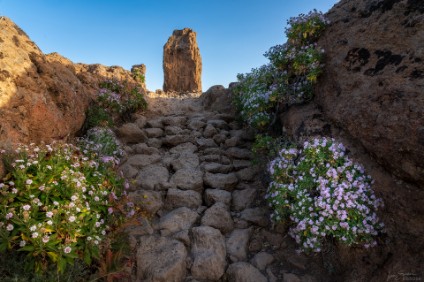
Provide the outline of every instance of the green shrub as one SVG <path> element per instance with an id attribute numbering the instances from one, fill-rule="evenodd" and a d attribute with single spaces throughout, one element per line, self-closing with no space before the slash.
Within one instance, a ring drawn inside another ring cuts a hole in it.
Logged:
<path id="1" fill-rule="evenodd" d="M 87 150 L 84 155 L 79 148 L 69 144 L 55 143 L 51 145 L 37 146 L 33 144 L 28 146 L 20 145 L 14 154 L 6 156 L 9 173 L 0 182 L 0 254 L 9 251 L 19 251 L 27 254 L 26 267 L 40 273 L 46 271 L 51 264 L 56 265 L 59 272 L 63 272 L 68 264 L 73 265 L 76 259 L 81 260 L 90 265 L 93 259 L 99 258 L 100 247 L 103 240 L 112 227 L 122 220 L 124 214 L 129 217 L 134 214 L 132 202 L 122 207 L 121 201 L 125 196 L 124 188 L 128 186 L 113 168 L 114 163 L 108 162 L 100 162 L 97 152 Z"/>
<path id="2" fill-rule="evenodd" d="M 280 104 L 286 104 L 290 105 L 311 100 L 313 96 L 312 87 L 322 72 L 323 66 L 323 51 L 315 43 L 325 28 L 327 22 L 324 18 L 322 14 L 315 10 L 307 15 L 301 15 L 288 21 L 289 27 L 285 30 L 288 40 L 286 44 L 273 46 L 265 55 L 271 62 L 257 69 L 252 69 L 251 73 L 238 75 L 238 84 L 234 90 L 234 102 L 243 121 L 252 127 L 260 131 L 266 131 L 269 125 L 274 122 L 279 111 Z"/>
<path id="3" fill-rule="evenodd" d="M 88 109 L 86 121 L 84 127 L 86 130 L 93 127 L 100 126 L 113 126 L 118 122 L 129 119 L 132 113 L 134 113 L 140 110 L 145 110 L 147 107 L 147 103 L 142 92 L 138 87 L 134 87 L 127 84 L 124 84 L 116 80 L 107 80 L 99 84 L 100 89 L 96 99 L 93 104 Z"/>
<path id="4" fill-rule="evenodd" d="M 368 247 L 376 245 L 374 238 L 383 227 L 376 214 L 377 209 L 382 205 L 382 201 L 376 198 L 371 188 L 372 181 L 371 177 L 366 175 L 362 166 L 351 161 L 346 153 L 345 147 L 333 139 L 323 138 L 316 138 L 310 142 L 306 141 L 301 149 L 293 148 L 282 149 L 277 158 L 270 163 L 269 170 L 272 180 L 269 186 L 266 198 L 273 209 L 272 218 L 275 221 L 291 222 L 291 227 L 289 233 L 300 246 L 301 250 L 308 252 L 313 251 L 317 252 L 321 251 L 326 238 L 332 237 L 347 245 L 361 245 Z"/>

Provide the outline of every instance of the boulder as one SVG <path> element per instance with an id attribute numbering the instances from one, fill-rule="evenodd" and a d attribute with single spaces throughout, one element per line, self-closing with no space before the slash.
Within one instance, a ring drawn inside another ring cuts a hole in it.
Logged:
<path id="1" fill-rule="evenodd" d="M 124 143 L 139 143 L 144 142 L 147 138 L 146 134 L 134 123 L 126 123 L 117 129 L 117 134 Z"/>
<path id="2" fill-rule="evenodd" d="M 250 228 L 248 229 L 236 229 L 232 231 L 230 235 L 226 241 L 227 252 L 229 257 L 232 262 L 243 261 L 247 259 L 247 254 L 248 244 L 250 237 L 252 233 L 252 229 Z"/>
<path id="3" fill-rule="evenodd" d="M 168 40 L 164 47 L 163 67 L 164 71 L 164 80 L 163 91 L 168 92 L 189 93 L 202 91 L 201 80 L 202 65 L 200 53 L 196 39 L 196 34 L 192 29 L 186 28 L 182 30 L 174 30 L 173 34 Z"/>
<path id="4" fill-rule="evenodd" d="M 204 280 L 209 280 L 218 281 L 224 273 L 226 265 L 226 252 L 225 239 L 218 229 L 207 226 L 200 226 L 192 229 L 193 238 L 191 251 L 193 258 L 193 264 L 191 268 L 191 273 L 195 279 Z"/>
<path id="5" fill-rule="evenodd" d="M 166 204 L 167 208 L 171 209 L 181 207 L 187 207 L 193 209 L 195 209 L 202 205 L 202 199 L 201 194 L 195 191 L 191 190 L 184 191 L 179 189 L 169 189 L 167 193 L 166 202 Z"/>
<path id="6" fill-rule="evenodd" d="M 169 174 L 168 170 L 164 167 L 162 165 L 152 164 L 154 165 L 149 165 L 143 168 L 139 173 L 137 177 L 137 184 L 142 188 L 148 190 L 153 190 L 156 188 L 161 188 L 164 184 L 168 182 Z"/>
<path id="7" fill-rule="evenodd" d="M 137 281 L 171 281 L 176 282 L 181 281 L 185 278 L 186 272 L 186 263 L 187 251 L 183 243 L 171 238 L 155 236 L 149 235 L 151 236 L 142 236 L 140 239 L 140 244 L 137 250 Z"/>
<path id="8" fill-rule="evenodd" d="M 185 207 L 180 208 L 176 209 L 165 215 L 161 217 L 158 227 L 160 230 L 162 236 L 166 236 L 180 231 L 189 229 L 194 224 L 198 217 L 197 213 Z"/>
<path id="9" fill-rule="evenodd" d="M 204 183 L 210 187 L 215 188 L 228 190 L 230 191 L 234 189 L 238 182 L 238 180 L 235 174 L 235 173 L 224 174 L 218 173 L 212 173 L 206 172 L 204 178 Z"/>
<path id="10" fill-rule="evenodd" d="M 172 176 L 170 181 L 175 184 L 178 188 L 185 190 L 192 190 L 199 191 L 203 190 L 203 174 L 200 170 L 189 168 L 184 168 L 179 170 Z"/>
<path id="11" fill-rule="evenodd" d="M 206 210 L 204 215 L 201 220 L 202 225 L 210 226 L 220 230 L 224 234 L 229 232 L 234 229 L 234 224 L 233 220 L 229 211 L 229 207 L 221 202 L 218 202 Z"/>
<path id="12" fill-rule="evenodd" d="M 251 264 L 260 270 L 262 270 L 262 271 L 266 269 L 266 267 L 274 261 L 274 256 L 268 253 L 264 252 L 259 252 L 261 253 L 257 253 L 251 260 Z"/>
<path id="13" fill-rule="evenodd" d="M 146 190 L 137 190 L 137 191 L 129 193 L 129 198 L 135 205 L 153 215 L 159 210 L 162 208 L 163 204 L 162 196 L 160 192 L 156 191 Z"/>
<path id="14" fill-rule="evenodd" d="M 221 85 L 216 85 L 209 88 L 200 98 L 205 109 L 224 113 L 228 113 L 235 114 L 235 109 L 232 104 L 232 98 L 230 90 Z"/>
<path id="15" fill-rule="evenodd" d="M 217 189 L 206 189 L 205 192 L 205 202 L 208 206 L 212 206 L 214 204 L 218 202 L 221 202 L 228 206 L 230 205 L 231 201 L 231 193 L 225 190 Z"/>
<path id="16" fill-rule="evenodd" d="M 228 281 L 241 282 L 265 282 L 269 281 L 267 279 L 260 271 L 250 264 L 246 262 L 238 262 L 230 265 L 227 270 L 226 274 L 227 278 Z"/>
<path id="17" fill-rule="evenodd" d="M 423 1 L 366 1 L 358 0 L 350 1 L 344 0 L 335 5 L 326 15 L 331 23 L 317 44 L 326 51 L 325 70 L 324 75 L 319 78 L 316 88 L 316 101 L 330 121 L 343 129 L 358 141 L 390 171 L 408 181 L 417 183 L 424 187 L 424 121 L 424 99 L 422 92 L 424 81 L 424 51 L 423 46 L 424 36 Z"/>

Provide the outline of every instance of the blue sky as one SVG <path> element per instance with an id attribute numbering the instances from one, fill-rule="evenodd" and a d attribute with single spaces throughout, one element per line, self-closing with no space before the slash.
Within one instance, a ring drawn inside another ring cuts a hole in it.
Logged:
<path id="1" fill-rule="evenodd" d="M 338 0 L 221 0 L 92 0 L 0 0 L 0 15 L 9 17 L 25 31 L 44 53 L 57 52 L 75 62 L 98 63 L 105 65 L 119 65 L 129 70 L 132 65 L 143 63 L 147 66 L 146 82 L 149 90 L 161 89 L 163 82 L 162 60 L 163 46 L 174 29 L 191 28 L 197 32 L 197 38 L 203 63 L 202 83 L 204 92 L 212 85 L 220 84 L 226 86 L 236 78 L 237 73 L 244 73 L 267 62 L 263 55 L 271 46 L 285 42 L 284 31 L 288 19 L 301 13 L 306 13 L 315 8 L 323 12 L 328 11 Z"/>

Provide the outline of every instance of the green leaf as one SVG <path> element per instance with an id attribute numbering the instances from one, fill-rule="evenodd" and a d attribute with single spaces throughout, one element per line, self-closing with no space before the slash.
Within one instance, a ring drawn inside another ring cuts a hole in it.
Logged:
<path id="1" fill-rule="evenodd" d="M 54 262 L 58 261 L 59 257 L 57 253 L 53 252 L 47 252 L 48 257 Z"/>

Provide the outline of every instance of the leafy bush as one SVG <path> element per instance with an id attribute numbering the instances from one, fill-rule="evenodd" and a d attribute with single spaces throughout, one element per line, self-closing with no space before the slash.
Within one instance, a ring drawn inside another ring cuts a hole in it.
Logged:
<path id="1" fill-rule="evenodd" d="M 302 149 L 292 148 L 282 149 L 277 158 L 272 161 L 269 166 L 269 172 L 273 180 L 269 186 L 266 198 L 273 209 L 272 219 L 276 221 L 289 221 L 293 224 L 289 232 L 299 245 L 303 251 L 321 251 L 325 238 L 332 237 L 347 245 L 359 244 L 368 247 L 376 245 L 374 238 L 383 227 L 376 214 L 377 209 L 382 205 L 382 201 L 375 196 L 371 188 L 372 181 L 370 176 L 365 175 L 363 167 L 350 160 L 346 153 L 345 147 L 333 139 L 323 138 L 317 138 L 309 142 L 305 142 Z"/>
<path id="2" fill-rule="evenodd" d="M 43 272 L 52 264 L 56 264 L 59 272 L 63 272 L 67 264 L 73 264 L 76 259 L 84 260 L 86 264 L 91 264 L 92 260 L 99 257 L 100 246 L 107 233 L 115 223 L 121 220 L 124 212 L 128 217 L 134 214 L 132 202 L 124 206 L 120 203 L 125 196 L 124 188 L 128 186 L 121 177 L 112 169 L 114 164 L 110 162 L 99 162 L 99 155 L 92 150 L 83 154 L 78 147 L 68 144 L 55 143 L 51 145 L 37 146 L 33 144 L 28 146 L 20 145 L 14 155 L 7 156 L 9 173 L 0 183 L 0 252 L 4 253 L 7 249 L 28 253 L 26 262 L 28 269 L 34 269 L 38 272 Z M 107 152 L 112 149 L 115 153 L 115 148 L 106 146 L 101 151 Z"/>
<path id="3" fill-rule="evenodd" d="M 127 84 L 124 84 L 116 80 L 107 80 L 99 84 L 100 89 L 96 100 L 90 107 L 87 113 L 87 119 L 84 127 L 87 129 L 98 126 L 112 126 L 120 120 L 127 120 L 131 114 L 139 110 L 143 110 L 147 108 L 147 103 L 141 90 L 137 87 L 133 87 Z"/>
<path id="4" fill-rule="evenodd" d="M 239 82 L 234 91 L 234 96 L 235 104 L 243 120 L 250 126 L 259 130 L 265 130 L 268 125 L 273 123 L 279 108 L 279 104 L 292 104 L 304 102 L 309 100 L 313 97 L 312 86 L 317 80 L 322 71 L 323 51 L 315 43 L 325 28 L 327 22 L 322 14 L 315 10 L 306 15 L 302 14 L 295 18 L 291 18 L 288 22 L 289 26 L 286 30 L 286 35 L 288 39 L 287 43 L 272 47 L 265 55 L 271 62 L 257 69 L 252 69 L 251 73 L 238 75 Z"/>

